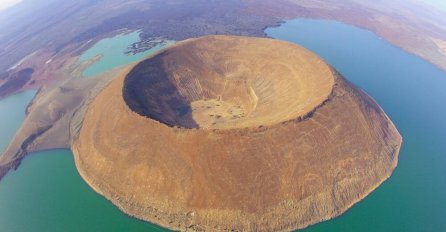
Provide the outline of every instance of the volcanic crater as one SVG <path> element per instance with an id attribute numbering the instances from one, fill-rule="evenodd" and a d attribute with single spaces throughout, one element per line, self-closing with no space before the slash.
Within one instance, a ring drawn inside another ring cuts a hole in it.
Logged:
<path id="1" fill-rule="evenodd" d="M 186 231 L 216 230 L 253 231 L 277 231 L 298 229 L 339 215 L 371 192 L 390 176 L 396 165 L 402 139 L 395 127 L 375 101 L 348 82 L 320 58 L 300 46 L 272 39 L 231 36 L 208 36 L 183 41 L 128 67 L 124 73 L 102 90 L 89 106 L 79 135 L 72 146 L 77 168 L 87 183 L 129 215 L 172 229 Z"/>
<path id="2" fill-rule="evenodd" d="M 304 116 L 326 99 L 331 92 L 334 82 L 329 67 L 322 62 L 318 63 L 315 56 L 308 60 L 302 51 L 291 50 L 284 53 L 287 43 L 279 44 L 276 51 L 272 50 L 259 49 L 258 46 L 269 46 L 268 41 L 260 40 L 253 44 L 250 40 L 233 41 L 221 38 L 219 42 L 224 44 L 225 48 L 217 47 L 210 43 L 198 42 L 172 48 L 149 59 L 143 61 L 135 66 L 125 79 L 123 94 L 126 103 L 134 112 L 172 126 L 187 128 L 205 128 L 222 129 L 250 127 L 275 124 Z"/>

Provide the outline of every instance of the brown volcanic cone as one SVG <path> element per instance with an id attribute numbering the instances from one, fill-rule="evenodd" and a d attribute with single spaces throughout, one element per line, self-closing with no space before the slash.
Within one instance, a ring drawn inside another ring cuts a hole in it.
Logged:
<path id="1" fill-rule="evenodd" d="M 210 36 L 184 41 L 141 62 L 104 89 L 91 104 L 85 118 L 79 137 L 73 145 L 76 164 L 82 176 L 92 187 L 130 215 L 176 230 L 235 230 L 264 231 L 297 229 L 339 215 L 368 194 L 388 177 L 396 166 L 401 137 L 391 122 L 377 104 L 363 92 L 356 89 L 319 58 L 303 48 L 289 43 L 268 39 L 225 36 Z"/>

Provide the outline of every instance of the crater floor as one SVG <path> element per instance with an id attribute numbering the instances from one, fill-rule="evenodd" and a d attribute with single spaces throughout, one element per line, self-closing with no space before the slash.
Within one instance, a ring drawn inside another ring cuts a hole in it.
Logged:
<path id="1" fill-rule="evenodd" d="M 72 145 L 77 168 L 88 184 L 128 214 L 175 230 L 194 230 L 277 231 L 298 229 L 339 215 L 367 195 L 389 177 L 396 166 L 402 140 L 396 128 L 375 101 L 343 79 L 337 72 L 315 55 L 303 48 L 286 42 L 270 39 L 228 36 L 208 36 L 183 41 L 128 68 L 97 95 L 88 108 L 79 136 Z"/>

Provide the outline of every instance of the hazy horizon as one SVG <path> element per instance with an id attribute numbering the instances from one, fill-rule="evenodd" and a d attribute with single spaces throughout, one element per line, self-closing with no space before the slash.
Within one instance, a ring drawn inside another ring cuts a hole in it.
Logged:
<path id="1" fill-rule="evenodd" d="M 425 3 L 429 4 L 435 7 L 444 11 L 446 11 L 446 1 L 442 0 L 426 0 Z"/>

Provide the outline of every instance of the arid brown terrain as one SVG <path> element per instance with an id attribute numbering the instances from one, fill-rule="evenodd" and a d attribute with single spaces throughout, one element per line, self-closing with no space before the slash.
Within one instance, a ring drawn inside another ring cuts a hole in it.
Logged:
<path id="1" fill-rule="evenodd" d="M 77 168 L 89 185 L 128 214 L 176 230 L 280 231 L 301 228 L 339 215 L 368 194 L 389 177 L 396 166 L 401 140 L 399 133 L 380 107 L 366 94 L 349 83 L 327 64 L 315 55 L 299 46 L 271 39 L 227 36 L 210 36 L 183 41 L 139 63 L 128 67 L 93 99 L 86 112 L 79 135 L 75 137 L 72 147 Z"/>

